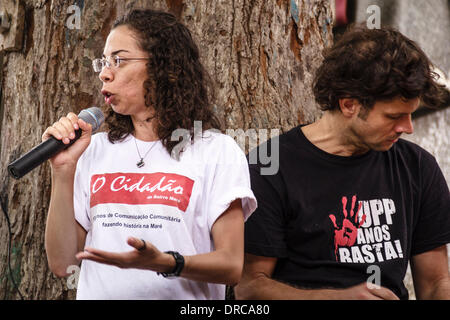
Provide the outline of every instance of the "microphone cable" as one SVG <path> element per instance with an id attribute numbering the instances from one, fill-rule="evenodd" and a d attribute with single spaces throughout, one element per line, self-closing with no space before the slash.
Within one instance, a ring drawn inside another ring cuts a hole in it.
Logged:
<path id="1" fill-rule="evenodd" d="M 8 244 L 8 250 L 7 254 L 8 268 L 9 274 L 14 288 L 18 293 L 20 297 L 21 300 L 25 300 L 19 288 L 14 279 L 14 277 L 11 266 L 11 255 L 12 237 L 12 233 L 10 220 L 8 215 L 7 206 L 7 200 L 5 199 L 0 195 L 0 205 L 6 219 L 7 223 L 9 237 Z M 5 293 L 5 300 L 6 298 L 6 291 Z"/>

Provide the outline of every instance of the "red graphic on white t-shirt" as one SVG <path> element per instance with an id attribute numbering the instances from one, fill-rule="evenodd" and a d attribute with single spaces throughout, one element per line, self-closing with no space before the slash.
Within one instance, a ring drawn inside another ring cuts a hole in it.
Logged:
<path id="1" fill-rule="evenodd" d="M 160 204 L 177 207 L 182 211 L 185 212 L 189 203 L 194 183 L 192 179 L 176 174 L 158 172 L 145 174 L 135 173 L 113 173 L 93 175 L 91 179 L 90 188 L 91 192 L 90 207 L 100 204 L 107 203 L 138 204 Z"/>

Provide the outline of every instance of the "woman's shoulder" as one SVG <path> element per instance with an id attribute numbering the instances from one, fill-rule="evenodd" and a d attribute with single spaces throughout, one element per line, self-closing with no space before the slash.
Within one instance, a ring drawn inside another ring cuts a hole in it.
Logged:
<path id="1" fill-rule="evenodd" d="M 206 164 L 233 164 L 245 161 L 245 154 L 236 142 L 231 136 L 222 133 L 217 130 L 204 130 L 202 134 L 195 138 L 193 142 L 188 149 L 190 150 L 186 154 L 189 160 L 191 156 L 195 159 L 202 159 L 202 162 Z"/>
<path id="2" fill-rule="evenodd" d="M 90 157 L 94 156 L 99 153 L 104 152 L 106 147 L 107 148 L 113 146 L 114 144 L 109 141 L 107 132 L 100 132 L 93 134 L 91 137 L 91 141 L 87 149 L 85 150 L 84 155 L 86 157 Z"/>
<path id="3" fill-rule="evenodd" d="M 109 141 L 107 132 L 97 132 L 91 136 L 91 142 L 89 146 L 90 147 L 98 147 L 102 145 L 108 144 L 112 144 Z"/>
<path id="4" fill-rule="evenodd" d="M 194 145 L 198 140 L 200 143 L 202 148 L 206 148 L 210 151 L 217 150 L 217 152 L 221 152 L 226 151 L 233 150 L 239 151 L 240 149 L 238 145 L 234 139 L 230 136 L 221 132 L 218 130 L 205 130 L 202 134 L 202 136 L 194 140 Z"/>

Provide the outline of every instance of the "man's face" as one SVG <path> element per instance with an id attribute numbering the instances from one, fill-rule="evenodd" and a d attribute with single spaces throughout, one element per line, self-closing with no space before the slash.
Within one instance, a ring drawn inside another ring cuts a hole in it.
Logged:
<path id="1" fill-rule="evenodd" d="M 372 109 L 368 111 L 361 109 L 359 113 L 353 120 L 350 129 L 356 139 L 356 142 L 363 147 L 378 151 L 385 151 L 391 148 L 394 143 L 397 142 L 402 133 L 413 134 L 413 126 L 411 120 L 411 114 L 419 107 L 420 99 L 418 98 L 407 100 L 401 98 L 397 98 L 390 101 L 376 102 Z"/>

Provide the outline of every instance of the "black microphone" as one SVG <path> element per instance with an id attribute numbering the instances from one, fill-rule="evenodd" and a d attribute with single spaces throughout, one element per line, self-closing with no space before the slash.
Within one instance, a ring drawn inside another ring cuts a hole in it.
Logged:
<path id="1" fill-rule="evenodd" d="M 18 159 L 8 165 L 8 171 L 14 178 L 19 179 L 32 170 L 41 164 L 61 151 L 67 148 L 75 142 L 82 135 L 82 130 L 80 129 L 75 130 L 75 138 L 71 139 L 70 143 L 66 145 L 62 141 L 57 139 L 52 136 L 47 140 L 41 143 L 32 149 L 27 153 Z M 97 131 L 104 121 L 104 116 L 99 107 L 92 107 L 82 110 L 77 117 L 92 125 L 92 132 Z"/>

